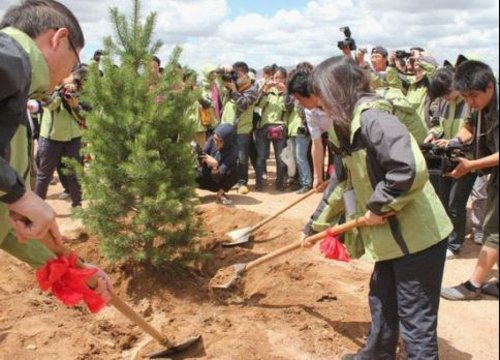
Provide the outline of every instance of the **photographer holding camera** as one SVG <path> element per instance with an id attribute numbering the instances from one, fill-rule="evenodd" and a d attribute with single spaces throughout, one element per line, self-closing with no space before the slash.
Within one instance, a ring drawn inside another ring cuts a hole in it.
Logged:
<path id="1" fill-rule="evenodd" d="M 280 154 L 286 146 L 287 134 L 287 115 L 293 108 L 294 104 L 293 99 L 286 93 L 287 71 L 282 67 L 278 67 L 272 79 L 271 78 L 262 86 L 257 106 L 262 109 L 262 113 L 261 120 L 254 133 L 255 142 L 257 150 L 256 173 L 256 190 L 262 190 L 264 185 L 263 175 L 266 165 L 266 161 L 268 157 L 270 144 L 272 143 L 274 150 L 277 172 L 275 183 L 276 190 L 281 191 L 285 190 L 286 165 L 281 159 Z"/>
<path id="2" fill-rule="evenodd" d="M 461 144 L 454 140 L 464 123 L 464 119 L 468 116 L 469 109 L 463 98 L 458 91 L 453 88 L 453 71 L 447 68 L 442 68 L 437 71 L 430 83 L 429 90 L 432 99 L 439 99 L 434 115 L 435 122 L 424 142 L 445 149 L 461 148 Z M 451 260 L 459 251 L 464 241 L 466 228 L 466 205 L 477 176 L 477 172 L 471 172 L 458 179 L 454 179 L 444 174 L 435 178 L 435 188 L 455 228 L 448 238 L 447 258 Z M 442 161 L 450 161 L 452 166 L 457 164 L 445 156 Z"/>
<path id="3" fill-rule="evenodd" d="M 389 67 L 398 68 L 401 74 L 399 78 L 395 79 L 395 87 L 399 88 L 406 95 L 407 99 L 412 105 L 417 112 L 422 122 L 427 128 L 431 127 L 430 107 L 431 103 L 428 91 L 429 83 L 436 70 L 438 64 L 433 57 L 425 54 L 422 48 L 415 47 L 411 49 L 410 53 L 403 53 L 400 51 L 392 52 L 389 56 Z M 408 56 L 404 68 L 398 60 L 404 59 L 401 56 Z"/>
<path id="4" fill-rule="evenodd" d="M 233 64 L 231 71 L 222 74 L 221 78 L 224 86 L 227 91 L 227 96 L 225 100 L 222 114 L 221 123 L 228 123 L 234 125 L 236 129 L 235 141 L 238 151 L 238 180 L 237 185 L 239 194 L 247 194 L 249 191 L 247 186 L 248 182 L 249 160 L 249 153 L 250 139 L 252 130 L 253 112 L 258 95 L 257 86 L 253 85 L 248 75 L 249 69 L 248 65 L 243 62 L 237 62 Z"/>
<path id="5" fill-rule="evenodd" d="M 82 108 L 78 98 L 78 92 L 80 91 L 85 71 L 80 67 L 62 81 L 62 85 L 56 88 L 52 95 L 50 102 L 45 104 L 41 124 L 40 136 L 38 144 L 37 160 L 38 170 L 35 188 L 35 193 L 43 199 L 47 196 L 48 187 L 55 171 L 63 157 L 77 160 L 80 163 L 82 159 L 80 153 L 82 145 L 81 138 L 81 130 L 85 127 L 84 120 L 81 114 Z M 72 207 L 81 206 L 82 195 L 80 185 L 74 173 L 66 176 L 67 186 L 71 197 Z"/>
<path id="6" fill-rule="evenodd" d="M 238 151 L 233 143 L 233 138 L 235 130 L 234 126 L 230 124 L 221 124 L 214 130 L 214 135 L 209 138 L 202 151 L 198 146 L 195 147 L 199 163 L 198 174 L 196 180 L 200 189 L 208 190 L 217 193 L 216 201 L 224 205 L 231 205 L 232 201 L 228 199 L 225 193 L 235 185 L 238 180 L 238 169 L 237 165 L 238 155 Z"/>
<path id="7" fill-rule="evenodd" d="M 490 67 L 480 61 L 465 61 L 456 68 L 454 79 L 454 88 L 461 93 L 469 107 L 475 110 L 465 119 L 465 125 L 453 140 L 462 144 L 471 142 L 475 152 L 475 160 L 469 160 L 465 158 L 459 158 L 457 167 L 449 175 L 455 179 L 459 179 L 473 171 L 479 171 L 489 174 L 490 178 L 488 183 L 486 213 L 483 226 L 483 245 L 475 268 L 469 280 L 459 285 L 441 290 L 441 297 L 450 300 L 476 300 L 481 298 L 482 293 L 498 296 L 499 291 L 498 282 L 484 284 L 490 271 L 499 259 L 498 247 L 499 239 L 498 189 L 499 183 L 498 175 L 499 155 L 499 107 L 497 81 Z"/>

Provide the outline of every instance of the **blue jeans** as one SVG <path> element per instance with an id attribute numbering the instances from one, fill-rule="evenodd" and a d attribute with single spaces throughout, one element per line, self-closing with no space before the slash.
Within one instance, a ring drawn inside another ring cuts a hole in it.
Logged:
<path id="1" fill-rule="evenodd" d="M 256 171 L 256 182 L 259 186 L 264 182 L 262 177 L 266 167 L 266 161 L 269 155 L 269 148 L 271 143 L 272 143 L 275 155 L 277 171 L 276 184 L 277 185 L 283 186 L 285 182 L 286 164 L 280 159 L 280 155 L 286 145 L 286 139 L 276 140 L 269 140 L 267 137 L 267 128 L 263 127 L 255 130 L 254 133 L 257 152 Z"/>
<path id="2" fill-rule="evenodd" d="M 477 173 L 469 173 L 458 179 L 454 179 L 449 177 L 440 177 L 439 182 L 439 196 L 452 222 L 454 228 L 448 239 L 448 249 L 456 253 L 460 250 L 460 248 L 464 241 L 466 229 L 466 205 L 474 184 L 477 177 Z"/>
<path id="3" fill-rule="evenodd" d="M 237 134 L 234 139 L 236 145 L 238 150 L 238 180 L 237 185 L 247 185 L 248 181 L 249 167 L 249 163 L 248 165 L 249 158 L 250 134 Z"/>
<path id="4" fill-rule="evenodd" d="M 299 178 L 299 182 L 302 187 L 312 187 L 312 180 L 311 169 L 308 160 L 308 151 L 311 140 L 309 136 L 298 135 L 290 138 L 293 144 L 294 148 L 295 155 L 295 159 L 297 166 Z"/>

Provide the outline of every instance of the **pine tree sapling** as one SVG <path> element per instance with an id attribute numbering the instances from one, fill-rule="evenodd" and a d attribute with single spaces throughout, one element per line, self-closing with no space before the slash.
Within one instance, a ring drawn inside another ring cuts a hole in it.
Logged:
<path id="1" fill-rule="evenodd" d="M 192 136 L 192 125 L 182 119 L 186 110 L 196 99 L 197 94 L 182 83 L 182 69 L 179 65 L 180 48 L 175 49 L 163 73 L 159 75 L 152 70 L 151 64 L 152 56 L 161 47 L 161 42 L 151 43 L 157 14 L 150 14 L 142 23 L 140 16 L 140 2 L 135 0 L 133 13 L 128 19 L 115 8 L 110 10 L 115 36 L 104 40 L 107 56 L 101 59 L 102 76 L 96 64 L 91 65 L 85 88 L 85 100 L 93 107 L 87 118 L 88 128 L 83 137 L 88 145 L 84 151 L 93 158 L 81 178 L 84 195 L 89 205 L 80 212 L 84 223 L 101 241 L 103 253 L 112 261 L 124 260 L 159 265 L 177 258 L 183 254 L 189 252 L 191 239 L 196 229 L 191 199 L 195 196 L 194 170 L 188 143 Z M 120 66 L 113 65 L 113 59 L 120 61 Z"/>

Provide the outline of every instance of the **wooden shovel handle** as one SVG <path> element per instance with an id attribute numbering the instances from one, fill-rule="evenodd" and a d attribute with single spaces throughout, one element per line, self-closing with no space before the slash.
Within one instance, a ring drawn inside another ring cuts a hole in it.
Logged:
<path id="1" fill-rule="evenodd" d="M 303 242 L 299 241 L 276 250 L 268 254 L 248 263 L 246 267 L 246 271 L 268 261 L 292 251 L 301 248 Z M 354 228 L 365 225 L 366 221 L 363 216 L 358 218 L 351 220 L 343 224 L 334 226 L 329 230 L 334 234 L 340 234 L 351 230 Z M 328 230 L 319 233 L 308 237 L 305 239 L 313 244 L 322 239 L 326 236 Z"/>
<path id="2" fill-rule="evenodd" d="M 153 327 L 141 316 L 113 292 L 111 292 L 111 297 L 110 304 L 112 305 L 125 316 L 161 344 L 167 347 L 171 347 L 174 345 L 158 331 Z M 73 251 L 67 246 L 63 244 L 58 244 L 53 240 L 52 236 L 49 234 L 42 239 L 37 241 L 41 243 L 51 251 L 58 256 L 63 256 L 68 257 Z M 97 280 L 95 276 L 94 276 L 87 281 L 88 286 L 94 289 L 97 284 Z M 25 221 L 22 217 L 17 214 L 11 212 L 10 216 L 16 220 L 20 220 Z M 77 265 L 79 267 L 83 267 L 84 265 L 81 259 L 78 256 Z"/>
<path id="3" fill-rule="evenodd" d="M 306 193 L 283 208 L 274 214 L 263 220 L 255 225 L 251 228 L 250 233 L 257 230 L 258 229 L 277 217 L 286 211 L 293 207 L 307 198 L 316 192 L 316 189 L 312 189 Z"/>

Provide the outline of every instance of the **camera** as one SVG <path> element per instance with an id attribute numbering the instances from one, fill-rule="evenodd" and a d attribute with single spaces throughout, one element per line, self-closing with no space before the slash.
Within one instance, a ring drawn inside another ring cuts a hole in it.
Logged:
<path id="1" fill-rule="evenodd" d="M 203 150 L 200 145 L 193 141 L 190 144 L 192 153 L 195 154 L 198 161 L 201 165 L 201 160 L 206 154 Z"/>
<path id="2" fill-rule="evenodd" d="M 459 165 L 455 158 L 462 157 L 466 157 L 466 153 L 471 152 L 470 146 L 466 145 L 451 146 L 451 144 L 444 149 L 433 144 L 421 144 L 420 148 L 425 158 L 430 175 L 438 175 L 440 176 L 451 172 Z"/>
<path id="3" fill-rule="evenodd" d="M 340 50 L 347 49 L 347 48 L 351 50 L 352 51 L 356 50 L 357 48 L 355 41 L 351 36 L 351 32 L 349 26 L 344 26 L 346 27 L 341 27 L 339 30 L 344 34 L 345 38 L 344 40 L 338 42 L 337 45 Z"/>
<path id="4" fill-rule="evenodd" d="M 222 81 L 225 82 L 236 82 L 238 79 L 238 75 L 236 71 L 235 70 L 231 70 L 231 71 L 223 73 L 221 77 Z"/>
<path id="5" fill-rule="evenodd" d="M 396 50 L 395 53 L 396 58 L 401 59 L 405 59 L 411 57 L 412 55 L 411 53 L 404 50 Z"/>
<path id="6" fill-rule="evenodd" d="M 304 136 L 308 135 L 308 130 L 307 126 L 303 125 L 300 125 L 297 129 L 297 133 L 298 135 L 302 135 Z"/>

